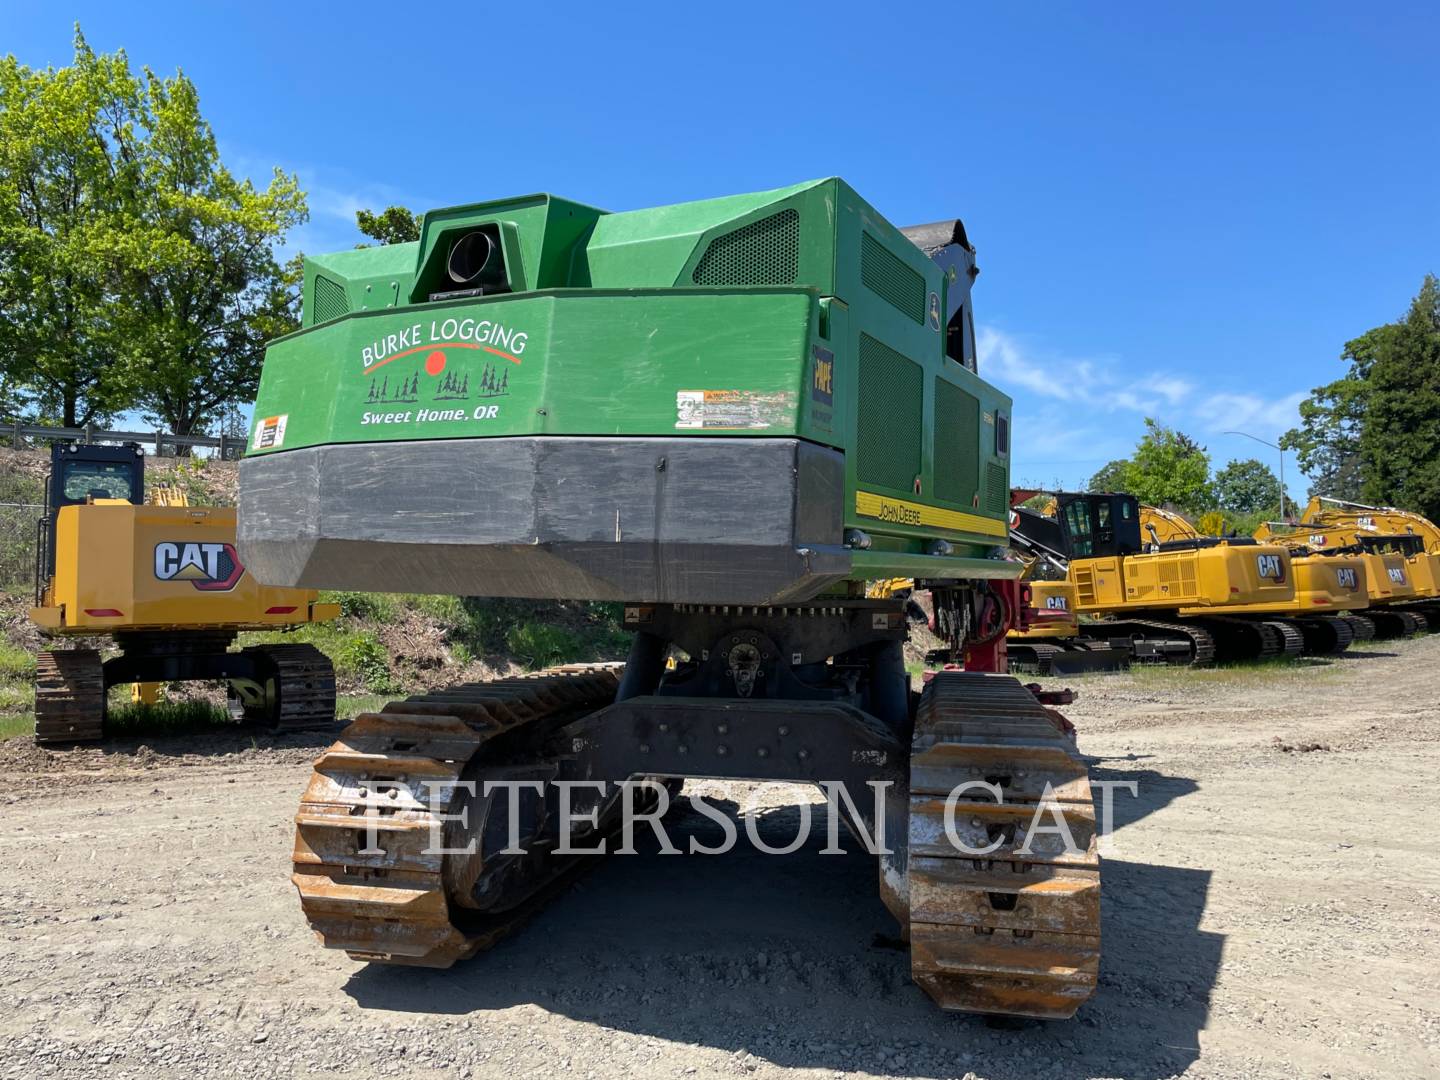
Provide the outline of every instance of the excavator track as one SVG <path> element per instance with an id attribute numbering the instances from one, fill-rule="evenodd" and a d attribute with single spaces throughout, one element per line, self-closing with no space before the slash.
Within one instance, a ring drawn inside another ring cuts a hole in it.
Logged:
<path id="1" fill-rule="evenodd" d="M 1393 608 L 1368 609 L 1367 618 L 1374 624 L 1376 640 L 1390 640 L 1410 636 L 1426 628 L 1426 621 L 1410 613 Z"/>
<path id="2" fill-rule="evenodd" d="M 1424 613 L 1419 610 L 1408 610 L 1396 612 L 1408 625 L 1404 636 L 1411 636 L 1418 633 L 1428 632 L 1430 624 Z"/>
<path id="3" fill-rule="evenodd" d="M 105 695 L 103 667 L 99 651 L 87 650 L 40 651 L 36 659 L 35 690 L 36 744 L 47 745 L 99 740 L 103 738 Z"/>
<path id="4" fill-rule="evenodd" d="M 1114 671 L 1129 667 L 1132 651 L 1126 647 L 1116 647 L 1107 642 L 1071 639 L 1062 644 L 1014 639 L 1010 639 L 1006 645 L 1010 669 L 1039 675 L 1068 674 L 1096 671 Z"/>
<path id="5" fill-rule="evenodd" d="M 504 809 L 446 784 L 487 779 L 540 779 L 544 763 L 517 761 L 517 749 L 568 721 L 613 701 L 622 665 L 571 665 L 517 678 L 461 686 L 388 704 L 380 712 L 361 714 L 318 760 L 297 814 L 292 877 L 309 923 L 327 947 L 344 949 L 357 960 L 443 968 L 487 948 L 521 924 L 581 870 L 602 860 L 551 854 L 542 842 L 523 855 L 483 860 L 484 838 L 475 853 L 438 853 L 440 848 L 459 849 L 497 823 L 505 824 Z M 447 793 L 442 806 L 431 805 L 434 784 Z M 466 812 L 471 827 L 456 826 L 450 815 Z"/>
<path id="6" fill-rule="evenodd" d="M 329 727 L 335 720 L 335 678 L 333 666 L 328 657 L 310 644 L 281 644 L 250 647 L 243 651 L 264 653 L 276 667 L 277 699 L 275 711 L 266 719 L 275 730 L 281 732 Z"/>
<path id="7" fill-rule="evenodd" d="M 1135 660 L 1142 662 L 1149 660 L 1198 667 L 1207 666 L 1214 662 L 1216 655 L 1216 642 L 1209 630 L 1199 624 L 1146 620 L 1126 619 L 1113 622 L 1104 621 L 1083 625 L 1081 627 L 1103 632 L 1107 638 L 1128 637 L 1132 640 Z M 1178 641 L 1188 643 L 1188 650 L 1171 650 L 1167 644 Z M 1147 656 L 1147 644 L 1151 655 Z"/>
<path id="8" fill-rule="evenodd" d="M 1356 638 L 1356 627 L 1344 617 L 1325 616 L 1298 620 L 1296 624 L 1302 633 L 1304 646 L 1303 651 L 1305 655 L 1335 655 L 1347 650 Z"/>
<path id="9" fill-rule="evenodd" d="M 1353 640 L 1363 642 L 1372 640 L 1376 637 L 1377 631 L 1374 621 L 1367 616 L 1349 613 L 1336 617 L 1349 626 L 1353 634 Z"/>
<path id="10" fill-rule="evenodd" d="M 1302 630 L 1296 622 L 1289 620 L 1266 620 L 1264 624 L 1272 629 L 1281 636 L 1281 650 L 1278 655 L 1288 658 L 1298 657 L 1304 650 L 1305 639 Z"/>
<path id="11" fill-rule="evenodd" d="M 1048 1018 L 1067 1018 L 1093 993 L 1097 979 L 1100 943 L 1100 876 L 1094 813 L 1087 768 L 1050 713 L 1023 685 L 1010 676 L 944 671 L 931 678 L 920 699 L 912 745 L 907 866 L 912 977 L 943 1009 Z M 953 816 L 954 838 L 946 830 L 946 801 L 965 782 L 982 782 L 998 786 L 1003 799 L 982 787 L 959 793 Z M 1058 833 L 1061 820 L 1075 843 L 1068 846 Z"/>
<path id="12" fill-rule="evenodd" d="M 1277 623 L 1249 620 L 1237 617 L 1208 616 L 1202 622 L 1214 637 L 1217 658 L 1224 662 L 1267 660 L 1287 655 L 1287 637 L 1280 629 Z"/>

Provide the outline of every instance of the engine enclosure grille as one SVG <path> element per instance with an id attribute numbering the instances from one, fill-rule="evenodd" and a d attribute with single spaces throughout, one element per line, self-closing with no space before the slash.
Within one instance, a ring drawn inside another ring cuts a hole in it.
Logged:
<path id="1" fill-rule="evenodd" d="M 935 394 L 934 449 L 934 495 L 938 500 L 969 507 L 976 491 L 978 475 L 979 400 L 953 383 L 937 376 L 934 381 Z"/>
<path id="2" fill-rule="evenodd" d="M 860 483 L 884 486 L 900 492 L 911 492 L 921 471 L 922 426 L 914 421 L 923 414 L 923 371 L 918 363 L 862 332 L 859 341 L 859 401 L 857 435 L 857 477 Z"/>
<path id="3" fill-rule="evenodd" d="M 799 254 L 799 214 L 794 208 L 789 208 L 712 239 L 692 272 L 693 283 L 704 286 L 770 286 L 794 284 L 798 274 Z"/>
<path id="4" fill-rule="evenodd" d="M 912 268 L 868 232 L 863 232 L 861 250 L 861 277 L 865 286 L 917 323 L 923 324 L 925 316 L 926 289 L 924 277 Z"/>
<path id="5" fill-rule="evenodd" d="M 315 323 L 327 322 L 349 313 L 350 309 L 347 293 L 343 286 L 322 275 L 318 275 L 314 278 L 313 295 L 315 310 Z"/>

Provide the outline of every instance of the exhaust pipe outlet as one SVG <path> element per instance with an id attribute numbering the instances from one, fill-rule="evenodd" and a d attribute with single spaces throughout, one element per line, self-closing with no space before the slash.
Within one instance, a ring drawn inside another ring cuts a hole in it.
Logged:
<path id="1" fill-rule="evenodd" d="M 447 274 L 451 281 L 457 285 L 478 286 L 484 287 L 505 284 L 506 278 L 503 253 L 498 242 L 489 233 L 477 230 L 464 235 L 452 245 L 447 263 Z"/>

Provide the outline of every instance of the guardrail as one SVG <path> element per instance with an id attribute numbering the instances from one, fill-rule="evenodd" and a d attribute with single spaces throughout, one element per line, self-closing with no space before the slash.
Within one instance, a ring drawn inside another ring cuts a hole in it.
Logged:
<path id="1" fill-rule="evenodd" d="M 155 456 L 164 456 L 165 447 L 214 448 L 223 460 L 233 460 L 241 456 L 246 446 L 246 439 L 242 437 L 224 436 L 178 435 L 159 431 L 141 432 L 102 429 L 89 425 L 80 428 L 42 425 L 10 420 L 0 430 L 11 435 L 13 446 L 18 449 L 23 447 L 26 439 L 77 441 L 87 443 L 103 442 L 134 443 L 153 446 Z"/>

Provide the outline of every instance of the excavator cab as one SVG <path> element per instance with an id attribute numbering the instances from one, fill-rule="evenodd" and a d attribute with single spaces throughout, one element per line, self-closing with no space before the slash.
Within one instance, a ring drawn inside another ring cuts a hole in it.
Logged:
<path id="1" fill-rule="evenodd" d="M 1063 493 L 1057 496 L 1059 509 L 1058 518 L 1068 554 L 1072 558 L 1131 555 L 1142 551 L 1138 498 L 1132 495 L 1113 493 Z"/>
<path id="2" fill-rule="evenodd" d="M 47 478 L 44 512 L 39 524 L 39 541 L 37 545 L 36 588 L 37 604 L 55 570 L 56 531 L 61 507 L 105 501 L 121 501 L 138 505 L 144 503 L 144 453 L 138 445 L 105 446 L 74 443 L 66 445 L 52 444 L 50 473 Z"/>
<path id="3" fill-rule="evenodd" d="M 1369 554 L 1398 554 L 1407 558 L 1425 553 L 1424 538 L 1411 532 L 1403 534 L 1377 535 L 1358 534 L 1355 538 L 1358 548 L 1363 552 Z"/>

